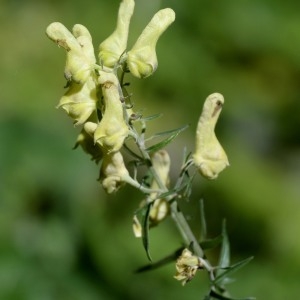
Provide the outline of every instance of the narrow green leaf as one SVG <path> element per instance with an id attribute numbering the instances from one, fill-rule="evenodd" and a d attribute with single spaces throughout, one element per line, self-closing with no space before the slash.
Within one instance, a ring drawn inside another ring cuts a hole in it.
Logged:
<path id="1" fill-rule="evenodd" d="M 140 208 L 138 208 L 135 212 L 135 214 L 139 221 L 141 225 L 142 229 L 142 243 L 144 248 L 146 252 L 146 254 L 149 260 L 152 261 L 149 249 L 149 217 L 152 204 L 153 203 L 149 203 Z"/>
<path id="2" fill-rule="evenodd" d="M 158 268 L 174 261 L 175 261 L 182 252 L 185 247 L 180 247 L 172 253 L 154 263 L 148 264 L 137 269 L 135 272 L 139 273 L 140 272 L 150 271 Z M 211 249 L 217 247 L 222 241 L 222 235 L 220 235 L 215 238 L 211 239 L 210 239 L 200 242 L 200 245 L 203 250 Z"/>
<path id="3" fill-rule="evenodd" d="M 162 113 L 158 113 L 158 114 L 151 115 L 146 117 L 142 117 L 140 120 L 145 122 L 154 120 L 163 116 L 163 115 Z"/>
<path id="4" fill-rule="evenodd" d="M 142 272 L 153 270 L 172 262 L 175 261 L 182 252 L 185 247 L 180 247 L 172 253 L 154 263 L 149 264 L 141 267 L 136 270 L 137 273 Z M 211 239 L 210 239 L 200 242 L 200 245 L 203 250 L 205 250 L 214 248 L 219 245 L 222 241 L 222 235 L 220 235 L 215 238 Z"/>
<path id="5" fill-rule="evenodd" d="M 191 195 L 192 191 L 192 187 L 193 181 L 195 177 L 195 173 L 191 176 L 190 177 L 186 171 L 186 175 L 185 178 L 183 182 L 184 182 L 184 186 L 183 195 L 182 193 L 183 198 L 188 199 Z"/>
<path id="6" fill-rule="evenodd" d="M 153 139 L 155 137 L 160 137 L 164 136 L 169 135 L 177 134 L 181 132 L 189 127 L 189 125 L 185 125 L 179 128 L 174 129 L 162 132 L 157 133 L 153 135 Z"/>
<path id="7" fill-rule="evenodd" d="M 223 272 L 218 275 L 213 282 L 215 284 L 219 283 L 226 277 L 227 277 L 235 272 L 250 262 L 253 258 L 254 257 L 250 257 L 237 263 L 229 267 L 222 268 L 222 270 Z"/>
<path id="8" fill-rule="evenodd" d="M 144 248 L 146 252 L 147 256 L 150 261 L 152 261 L 149 248 L 149 216 L 152 205 L 151 203 L 148 205 L 146 205 L 144 211 L 143 209 L 142 218 L 142 240 Z"/>
<path id="9" fill-rule="evenodd" d="M 200 199 L 200 203 L 199 201 L 200 207 L 200 237 L 200 241 L 202 241 L 206 240 L 207 232 L 207 228 L 205 214 L 204 207 L 204 203 L 203 199 Z"/>
<path id="10" fill-rule="evenodd" d="M 220 294 L 219 294 L 213 290 L 211 290 L 209 296 L 210 297 L 212 298 L 208 298 L 206 299 L 211 299 L 228 300 L 254 300 L 256 299 L 252 297 L 242 298 L 233 298 L 224 296 Z"/>
<path id="11" fill-rule="evenodd" d="M 187 125 L 183 127 L 181 127 L 181 128 L 169 131 L 168 133 L 169 134 L 172 132 L 174 133 L 170 135 L 170 136 L 162 141 L 147 148 L 146 151 L 150 153 L 152 152 L 152 153 L 157 151 L 163 148 L 167 145 L 174 139 L 184 130 L 188 127 Z M 167 132 L 165 132 L 159 134 L 160 136 L 163 135 L 167 134 Z M 158 136 L 158 134 L 155 135 L 157 138 Z"/>
<path id="12" fill-rule="evenodd" d="M 209 239 L 201 241 L 200 244 L 201 248 L 204 250 L 212 249 L 220 245 L 222 241 L 222 235 L 220 235 L 212 239 Z"/>
<path id="13" fill-rule="evenodd" d="M 222 229 L 222 244 L 219 261 L 219 267 L 224 268 L 230 266 L 230 245 L 227 233 L 226 226 L 226 220 L 223 220 Z"/>
<path id="14" fill-rule="evenodd" d="M 156 269 L 174 261 L 179 257 L 182 252 L 184 248 L 185 247 L 181 247 L 169 255 L 161 259 L 154 263 L 148 264 L 137 269 L 135 272 L 138 273 L 142 272 L 149 271 Z"/>

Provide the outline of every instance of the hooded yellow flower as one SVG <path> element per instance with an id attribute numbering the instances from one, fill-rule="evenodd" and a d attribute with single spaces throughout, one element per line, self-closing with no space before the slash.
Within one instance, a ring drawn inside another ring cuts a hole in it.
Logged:
<path id="1" fill-rule="evenodd" d="M 52 40 L 59 46 L 64 48 L 67 54 L 65 70 L 65 76 L 68 81 L 73 81 L 77 83 L 85 83 L 90 76 L 94 68 L 96 61 L 94 53 L 94 49 L 92 43 L 92 39 L 90 34 L 87 28 L 82 25 L 78 24 L 74 25 L 73 30 L 73 34 L 62 24 L 58 22 L 54 22 L 49 25 L 46 30 L 46 35 Z"/>
<path id="2" fill-rule="evenodd" d="M 134 7 L 135 4 L 133 0 L 123 0 L 120 5 L 118 15 L 117 24 L 115 29 L 113 33 L 105 40 L 100 44 L 99 49 L 99 60 L 101 65 L 108 67 L 113 68 L 120 58 L 123 53 L 124 53 L 126 49 L 129 29 L 130 20 L 133 13 Z"/>
<path id="3" fill-rule="evenodd" d="M 199 119 L 198 126 L 197 126 L 195 151 L 193 155 L 193 160 L 195 165 L 199 171 L 204 177 L 209 179 L 213 179 L 217 178 L 218 174 L 229 165 L 228 159 L 226 154 L 224 150 L 218 140 L 215 134 L 214 130 L 221 111 L 224 103 L 224 98 L 220 93 L 215 93 L 208 96 L 204 104 L 202 113 Z"/>
<path id="4" fill-rule="evenodd" d="M 99 82 L 101 86 L 103 96 L 104 106 L 104 113 L 102 118 L 96 130 L 94 136 L 94 141 L 98 143 L 103 149 L 109 153 L 119 151 L 123 144 L 125 139 L 129 133 L 129 128 L 125 121 L 124 114 L 125 113 L 119 92 L 119 85 L 117 77 L 112 73 L 108 73 L 100 71 Z"/>
<path id="5" fill-rule="evenodd" d="M 149 23 L 145 28 L 132 48 L 127 54 L 127 64 L 131 73 L 135 76 L 139 78 L 144 78 L 149 76 L 156 70 L 158 65 L 156 53 L 156 45 L 159 38 L 162 34 L 175 19 L 175 14 L 173 10 L 169 8 L 160 10 L 156 13 Z"/>

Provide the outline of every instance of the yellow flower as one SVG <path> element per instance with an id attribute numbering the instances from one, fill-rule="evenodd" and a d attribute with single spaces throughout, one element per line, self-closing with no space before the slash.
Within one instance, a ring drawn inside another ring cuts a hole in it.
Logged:
<path id="1" fill-rule="evenodd" d="M 46 30 L 46 33 L 49 38 L 55 42 L 58 46 L 62 47 L 66 50 L 67 56 L 65 70 L 65 76 L 68 81 L 72 81 L 82 84 L 86 82 L 94 68 L 96 61 L 94 53 L 94 49 L 92 43 L 92 39 L 90 34 L 86 27 L 82 25 L 78 24 L 74 25 L 73 30 L 72 29 L 73 34 L 62 24 L 58 22 L 54 22 L 49 25 Z"/>
<path id="2" fill-rule="evenodd" d="M 104 104 L 104 113 L 99 125 L 95 131 L 94 137 L 94 141 L 98 143 L 103 149 L 109 153 L 119 151 L 123 144 L 125 139 L 129 135 L 129 130 L 128 126 L 125 121 L 123 104 L 121 103 L 119 91 L 119 85 L 117 77 L 112 73 L 108 73 L 100 71 L 99 83 L 101 86 L 103 96 Z"/>
<path id="3" fill-rule="evenodd" d="M 176 274 L 174 278 L 180 281 L 182 281 L 182 285 L 184 285 L 191 280 L 192 280 L 196 273 L 198 269 L 202 267 L 198 257 L 193 255 L 191 251 L 185 248 L 182 253 L 181 256 L 177 259 L 176 264 Z"/>
<path id="4" fill-rule="evenodd" d="M 113 68 L 120 58 L 123 53 L 125 52 L 127 44 L 128 35 L 130 20 L 133 13 L 134 7 L 135 4 L 133 0 L 123 0 L 120 5 L 118 15 L 117 24 L 115 29 L 113 33 L 105 40 L 100 44 L 99 49 L 99 60 L 101 65 L 108 67 Z"/>
<path id="5" fill-rule="evenodd" d="M 227 156 L 224 150 L 218 140 L 215 134 L 214 130 L 221 111 L 224 103 L 224 99 L 222 95 L 218 93 L 215 93 L 208 96 L 204 103 L 203 110 L 198 123 L 196 135 L 196 142 L 195 151 L 193 155 L 193 161 L 195 165 L 198 169 L 201 174 L 206 178 L 211 179 L 215 179 L 221 171 L 225 169 L 229 164 Z"/>
<path id="6" fill-rule="evenodd" d="M 139 78 L 144 78 L 151 75 L 157 68 L 158 63 L 157 61 L 156 50 L 155 50 L 157 41 L 162 34 L 175 19 L 175 14 L 173 10 L 169 8 L 161 10 L 157 12 L 143 31 L 136 42 L 132 48 L 127 54 L 127 64 L 131 73 L 135 76 Z"/>
<path id="7" fill-rule="evenodd" d="M 92 114 L 92 113 L 96 111 L 97 102 L 98 100 L 97 95 L 96 84 L 93 78 L 89 77 L 85 83 L 78 83 L 71 81 L 68 90 L 61 99 L 57 107 L 60 107 L 65 110 L 68 115 L 75 121 L 75 125 L 80 125 L 87 121 L 87 120 Z"/>
<path id="8" fill-rule="evenodd" d="M 126 183 L 126 180 L 129 176 L 128 170 L 126 168 L 124 163 L 122 154 L 119 152 L 116 152 L 104 155 L 100 173 L 100 180 L 105 191 L 109 194 L 117 191 L 120 187 Z"/>

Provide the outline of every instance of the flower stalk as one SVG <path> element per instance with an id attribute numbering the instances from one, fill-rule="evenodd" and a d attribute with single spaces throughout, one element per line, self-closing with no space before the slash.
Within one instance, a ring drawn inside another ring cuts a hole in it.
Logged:
<path id="1" fill-rule="evenodd" d="M 62 23 L 56 22 L 49 25 L 46 30 L 47 36 L 66 51 L 66 63 L 64 73 L 68 89 L 59 102 L 58 107 L 63 109 L 72 118 L 75 125 L 82 127 L 74 148 L 81 147 L 95 162 L 100 164 L 100 173 L 99 180 L 104 190 L 109 194 L 115 193 L 128 184 L 143 193 L 143 199 L 133 218 L 134 222 L 133 226 L 136 237 L 141 237 L 149 260 L 149 229 L 159 224 L 170 215 L 185 243 L 180 255 L 176 252 L 176 273 L 175 278 L 185 284 L 194 278 L 198 270 L 206 270 L 209 275 L 211 286 L 210 294 L 217 295 L 221 300 L 225 289 L 219 284 L 225 273 L 215 271 L 219 268 L 229 273 L 235 270 L 226 264 L 229 262 L 228 239 L 223 231 L 221 258 L 218 267 L 213 267 L 205 254 L 205 247 L 195 236 L 184 214 L 180 208 L 180 202 L 189 197 L 194 176 L 189 176 L 189 168 L 193 165 L 205 179 L 215 179 L 229 164 L 227 155 L 215 135 L 215 127 L 224 103 L 224 97 L 218 93 L 210 94 L 205 101 L 196 131 L 195 148 L 190 159 L 186 159 L 173 186 L 170 178 L 171 159 L 165 148 L 183 129 L 168 131 L 163 134 L 146 137 L 147 118 L 135 113 L 127 93 L 124 81 L 125 73 L 130 72 L 134 77 L 145 78 L 153 74 L 158 66 L 156 45 L 161 35 L 175 21 L 175 12 L 169 8 L 162 9 L 156 13 L 141 34 L 131 49 L 127 52 L 127 44 L 130 22 L 135 6 L 134 0 L 123 0 L 120 4 L 116 27 L 112 34 L 99 45 L 98 64 L 95 57 L 92 38 L 87 28 L 79 24 L 74 25 L 71 33 Z M 147 142 L 165 134 L 167 138 L 149 147 Z M 132 161 L 124 159 L 123 150 L 127 150 Z M 134 150 L 127 145 L 128 139 L 133 139 Z M 128 166 L 133 161 L 136 167 L 132 173 Z M 214 247 L 220 243 L 220 238 L 210 243 Z M 145 166 L 148 171 L 143 173 L 139 166 Z"/>

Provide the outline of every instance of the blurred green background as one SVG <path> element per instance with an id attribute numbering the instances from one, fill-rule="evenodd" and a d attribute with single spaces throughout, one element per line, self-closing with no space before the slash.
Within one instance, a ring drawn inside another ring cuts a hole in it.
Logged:
<path id="1" fill-rule="evenodd" d="M 207 95 L 216 91 L 224 94 L 226 103 L 217 127 L 217 134 L 227 152 L 231 165 L 215 182 L 196 178 L 191 202 L 185 206 L 193 227 L 197 229 L 199 215 L 196 208 L 200 198 L 204 198 L 210 237 L 216 236 L 220 231 L 222 219 L 226 217 L 234 262 L 254 254 L 255 260 L 236 275 L 237 282 L 229 288 L 236 297 L 254 296 L 262 300 L 298 299 L 300 271 L 300 87 L 300 2 L 289 0 L 199 0 L 137 0 L 129 41 L 130 46 L 155 12 L 160 8 L 171 7 L 176 11 L 177 18 L 158 43 L 159 68 L 153 76 L 143 80 L 127 77 L 136 107 L 144 110 L 145 115 L 162 112 L 165 116 L 149 126 L 153 132 L 176 128 L 187 123 L 191 125 L 168 149 L 174 163 L 172 167 L 173 177 L 177 174 L 184 145 L 191 151 L 194 145 L 194 133 L 203 102 Z M 119 1 L 89 0 L 82 1 L 66 0 L 39 1 L 1 0 L 0 5 L 0 29 L 1 41 L 0 64 L 0 255 L 0 299 L 18 300 L 175 299 L 201 299 L 208 285 L 206 275 L 201 273 L 184 288 L 172 278 L 175 272 L 174 264 L 156 271 L 138 275 L 132 272 L 147 261 L 141 243 L 133 237 L 131 226 L 132 214 L 142 196 L 128 186 L 115 196 L 107 197 L 97 181 L 98 168 L 81 150 L 71 151 L 78 132 L 64 112 L 55 108 L 63 92 L 65 53 L 45 37 L 45 29 L 52 21 L 60 21 L 70 28 L 76 23 L 84 24 L 91 31 L 95 47 L 113 31 Z M 181 241 L 173 224 L 167 221 L 151 232 L 151 250 L 154 261 L 173 251 Z"/>

